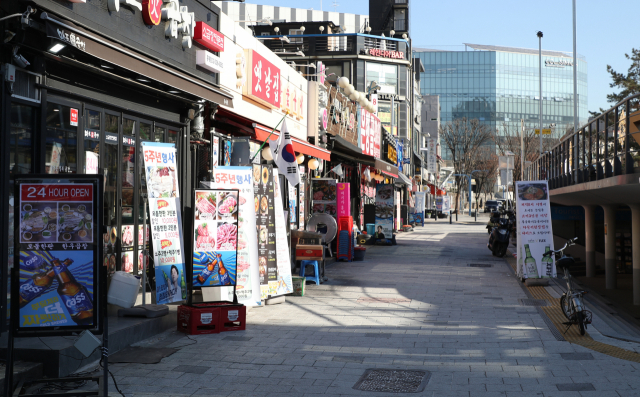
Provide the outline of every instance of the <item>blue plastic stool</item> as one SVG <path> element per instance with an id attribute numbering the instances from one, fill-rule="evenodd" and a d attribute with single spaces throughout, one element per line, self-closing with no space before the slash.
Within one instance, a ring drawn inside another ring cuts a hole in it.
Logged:
<path id="1" fill-rule="evenodd" d="M 305 277 L 305 270 L 306 266 L 314 266 L 314 276 L 310 277 L 309 276 L 309 280 L 315 281 L 316 285 L 320 285 L 319 274 L 319 265 L 317 260 L 302 260 L 301 262 L 299 275 L 302 277 Z"/>

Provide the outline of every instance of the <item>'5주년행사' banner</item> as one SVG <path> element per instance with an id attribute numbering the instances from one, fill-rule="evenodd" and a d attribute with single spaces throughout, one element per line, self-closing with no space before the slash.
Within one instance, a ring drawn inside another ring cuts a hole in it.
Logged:
<path id="1" fill-rule="evenodd" d="M 163 304 L 182 301 L 187 299 L 187 289 L 185 275 L 184 249 L 180 208 L 176 151 L 174 144 L 168 143 L 142 142 L 142 149 L 146 178 L 151 228 L 151 237 L 154 255 L 156 283 L 156 298 L 157 304 Z"/>

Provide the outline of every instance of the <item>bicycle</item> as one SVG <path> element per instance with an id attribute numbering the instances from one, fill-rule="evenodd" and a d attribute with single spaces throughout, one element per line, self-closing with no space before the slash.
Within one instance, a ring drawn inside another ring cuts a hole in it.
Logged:
<path id="1" fill-rule="evenodd" d="M 570 266 L 575 263 L 574 258 L 568 255 L 564 255 L 564 250 L 568 247 L 575 244 L 577 237 L 567 241 L 564 247 L 558 250 L 552 250 L 545 253 L 543 257 L 551 256 L 552 254 L 556 256 L 556 268 L 562 268 L 567 285 L 567 290 L 562 296 L 560 300 L 560 304 L 562 312 L 569 321 L 564 323 L 567 327 L 565 334 L 572 325 L 577 324 L 581 335 L 585 335 L 587 324 L 591 324 L 592 320 L 592 313 L 586 309 L 583 300 L 583 295 L 587 292 L 574 289 L 574 284 L 569 269 Z"/>

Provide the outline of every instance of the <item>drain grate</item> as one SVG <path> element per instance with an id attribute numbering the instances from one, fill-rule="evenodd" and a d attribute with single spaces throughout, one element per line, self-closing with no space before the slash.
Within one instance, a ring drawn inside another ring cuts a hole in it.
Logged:
<path id="1" fill-rule="evenodd" d="M 494 266 L 491 264 L 482 264 L 474 263 L 472 264 L 468 264 L 469 267 L 489 268 Z"/>
<path id="2" fill-rule="evenodd" d="M 595 359 L 591 353 L 560 353 L 561 357 L 565 360 L 595 360 Z"/>
<path id="3" fill-rule="evenodd" d="M 592 383 L 567 383 L 565 384 L 556 384 L 557 389 L 560 391 L 594 391 L 596 390 Z"/>
<path id="4" fill-rule="evenodd" d="M 382 338 L 390 338 L 392 337 L 392 333 L 365 333 L 365 337 Z"/>
<path id="5" fill-rule="evenodd" d="M 536 307 L 536 309 L 538 313 L 541 317 L 549 329 L 550 331 L 557 341 L 565 341 L 565 339 L 563 335 L 558 329 L 552 321 L 546 314 L 542 308 L 543 307 Z"/>
<path id="6" fill-rule="evenodd" d="M 549 305 L 548 301 L 544 299 L 518 299 L 521 305 L 526 306 L 537 306 L 535 307 L 547 306 Z"/>
<path id="7" fill-rule="evenodd" d="M 356 390 L 374 392 L 401 393 L 417 393 L 423 391 L 428 383 L 431 375 L 429 371 L 417 371 L 386 369 L 367 369 L 363 375 L 353 387 Z"/>

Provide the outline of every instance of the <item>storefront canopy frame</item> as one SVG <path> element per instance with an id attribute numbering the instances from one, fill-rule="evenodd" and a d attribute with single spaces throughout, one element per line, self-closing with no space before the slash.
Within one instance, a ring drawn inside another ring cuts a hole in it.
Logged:
<path id="1" fill-rule="evenodd" d="M 400 173 L 398 174 L 399 178 L 394 182 L 397 184 L 406 184 L 404 185 L 412 186 L 412 181 L 406 176 L 402 173 Z"/>
<path id="2" fill-rule="evenodd" d="M 375 168 L 386 175 L 394 178 L 398 178 L 398 176 L 399 172 L 397 167 L 379 159 L 375 159 L 374 166 Z"/>
<path id="3" fill-rule="evenodd" d="M 118 44 L 99 37 L 93 33 L 77 26 L 71 22 L 58 20 L 43 12 L 42 18 L 46 21 L 47 36 L 54 37 L 52 32 L 57 32 L 56 26 L 60 27 L 80 35 L 83 42 L 84 52 L 96 58 L 118 66 L 162 83 L 174 88 L 204 99 L 233 108 L 233 97 L 211 85 L 194 79 L 145 56 L 136 53 Z"/>
<path id="4" fill-rule="evenodd" d="M 375 166 L 375 158 L 371 156 L 362 153 L 362 150 L 345 139 L 339 136 L 330 136 L 333 143 L 332 156 L 332 161 L 340 161 L 336 157 L 344 158 L 364 165 Z"/>
<path id="5" fill-rule="evenodd" d="M 292 136 L 291 138 L 295 152 L 318 158 L 323 160 L 330 161 L 331 157 L 331 152 L 327 150 L 318 147 L 300 139 Z M 252 123 L 255 133 L 255 138 L 260 141 L 264 141 L 268 139 L 269 134 L 271 133 L 272 129 L 261 125 L 257 123 Z M 279 137 L 280 133 L 276 130 L 273 134 L 274 136 Z"/>

